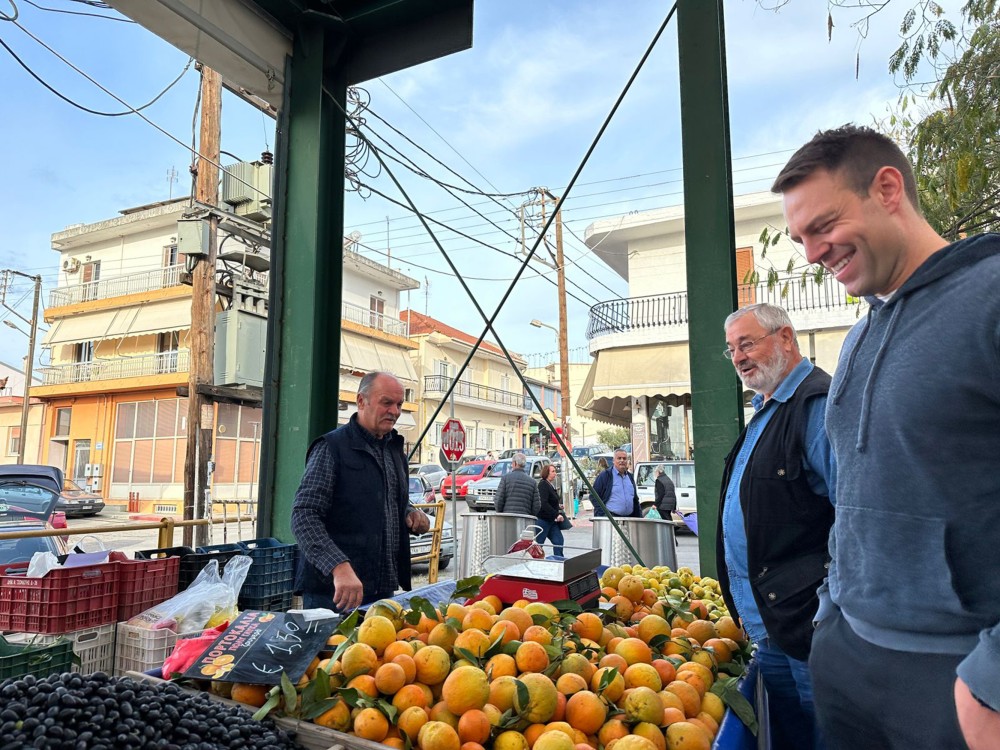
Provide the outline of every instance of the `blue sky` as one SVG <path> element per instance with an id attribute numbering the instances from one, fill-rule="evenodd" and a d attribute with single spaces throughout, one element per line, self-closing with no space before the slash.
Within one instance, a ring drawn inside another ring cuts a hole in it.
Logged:
<path id="1" fill-rule="evenodd" d="M 483 190 L 514 193 L 544 185 L 557 194 L 568 181 L 669 6 L 663 2 L 477 0 L 473 49 L 365 84 L 372 110 Z M 50 249 L 49 235 L 70 225 L 113 217 L 121 209 L 189 193 L 191 153 L 136 116 L 100 117 L 79 111 L 47 91 L 0 48 L 1 111 L 6 159 L 0 182 L 4 232 L 0 236 L 0 267 L 42 274 L 46 293 L 57 283 L 57 253 Z M 825 2 L 793 0 L 778 12 L 764 10 L 753 0 L 731 0 L 725 3 L 733 166 L 737 194 L 766 189 L 783 161 L 818 129 L 883 117 L 899 91 L 885 69 L 903 7 L 885 10 L 861 46 L 860 76 L 855 78 L 856 35 L 843 17 L 828 43 Z M 581 237 L 593 219 L 682 203 L 676 24 L 670 25 L 564 206 L 567 227 Z M 134 107 L 146 103 L 182 71 L 188 57 L 137 25 L 43 11 L 17 0 L 21 25 Z M 360 231 L 364 252 L 384 262 L 387 236 L 394 266 L 431 286 L 412 295 L 413 307 L 478 335 L 477 316 L 416 220 L 380 197 L 348 197 L 345 232 Z M 464 196 L 507 233 L 495 229 L 437 187 L 391 164 L 419 208 L 507 252 L 517 252 L 520 228 L 514 212 L 522 197 L 496 203 L 480 196 Z M 554 351 L 554 332 L 528 326 L 531 318 L 557 323 L 556 288 L 529 272 L 498 317 L 497 329 L 510 349 L 528 354 Z M 627 284 L 584 251 L 582 243 L 566 233 L 570 291 L 583 301 L 570 300 L 570 347 L 584 348 L 588 305 L 627 293 Z M 0 21 L 0 37 L 45 81 L 81 105 L 112 113 L 123 108 L 13 25 Z M 483 307 L 491 313 L 516 268 L 516 261 L 442 230 L 441 236 Z M 273 144 L 273 123 L 228 93 L 223 102 L 223 149 L 250 161 Z M 184 143 L 190 143 L 198 78 L 193 69 L 144 114 Z M 371 116 L 370 127 L 441 180 L 458 181 Z M 17 363 L 26 352 L 26 337 L 0 325 L 0 360 Z M 20 280 L 7 296 L 25 318 L 30 312 L 29 283 Z M 38 5 L 66 10 L 94 10 L 68 0 L 37 0 Z M 365 180 L 385 193 L 400 198 L 384 174 Z M 534 267 L 554 280 L 555 272 L 536 263 Z"/>

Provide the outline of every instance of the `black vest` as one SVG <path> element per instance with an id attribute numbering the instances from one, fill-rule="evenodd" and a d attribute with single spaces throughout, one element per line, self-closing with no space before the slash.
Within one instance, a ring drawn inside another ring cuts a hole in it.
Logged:
<path id="1" fill-rule="evenodd" d="M 411 587 L 409 534 L 405 521 L 408 498 L 408 477 L 402 437 L 394 433 L 391 439 L 390 451 L 397 476 L 400 545 L 397 550 L 383 550 L 383 535 L 386 482 L 378 463 L 369 451 L 353 416 L 350 422 L 314 441 L 309 451 L 320 441 L 326 442 L 334 462 L 336 482 L 331 514 L 324 521 L 326 532 L 343 553 L 349 557 L 352 568 L 364 586 L 364 603 L 374 601 L 377 596 L 392 593 L 377 591 L 379 570 L 385 563 L 387 555 L 395 554 L 399 585 L 407 591 Z M 323 573 L 300 554 L 296 588 L 302 591 L 333 596 L 332 577 Z"/>
<path id="2" fill-rule="evenodd" d="M 739 493 L 747 539 L 748 570 L 753 594 L 769 637 L 789 656 L 801 660 L 808 659 L 813 629 L 812 619 L 818 607 L 817 589 L 825 578 L 829 564 L 828 539 L 834 518 L 834 510 L 829 498 L 812 493 L 802 466 L 808 401 L 828 392 L 831 378 L 826 372 L 814 367 L 787 402 L 778 405 L 757 442 L 742 476 Z M 739 616 L 730 591 L 722 530 L 723 509 L 733 465 L 746 437 L 745 428 L 726 460 L 720 502 L 716 546 L 718 573 L 723 595 L 731 615 L 735 618 Z"/>

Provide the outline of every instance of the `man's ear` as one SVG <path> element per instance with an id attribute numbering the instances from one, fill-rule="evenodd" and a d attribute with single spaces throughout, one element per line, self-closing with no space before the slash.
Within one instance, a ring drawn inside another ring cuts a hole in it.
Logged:
<path id="1" fill-rule="evenodd" d="M 873 179 L 869 192 L 870 197 L 876 200 L 878 204 L 891 213 L 897 212 L 902 202 L 906 200 L 904 179 L 901 173 L 897 168 L 890 166 L 880 168 Z"/>

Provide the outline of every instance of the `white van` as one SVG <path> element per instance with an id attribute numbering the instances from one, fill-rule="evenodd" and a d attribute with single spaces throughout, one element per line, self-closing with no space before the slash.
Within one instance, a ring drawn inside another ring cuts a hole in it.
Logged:
<path id="1" fill-rule="evenodd" d="M 665 460 L 657 461 L 640 462 L 635 465 L 634 472 L 640 503 L 644 512 L 655 503 L 655 470 L 662 466 L 666 475 L 674 484 L 677 503 L 677 511 L 682 515 L 697 511 L 694 462 L 689 460 Z"/>

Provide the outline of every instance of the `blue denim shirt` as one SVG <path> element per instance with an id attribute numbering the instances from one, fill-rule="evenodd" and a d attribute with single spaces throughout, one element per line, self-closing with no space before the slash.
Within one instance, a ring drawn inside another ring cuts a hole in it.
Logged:
<path id="1" fill-rule="evenodd" d="M 609 511 L 616 515 L 627 516 L 633 512 L 633 505 L 636 489 L 628 473 L 620 474 L 617 468 L 612 468 L 612 490 L 607 505 Z"/>
<path id="2" fill-rule="evenodd" d="M 723 538 L 731 592 L 744 627 L 751 640 L 758 642 L 767 636 L 750 584 L 747 560 L 747 541 L 739 495 L 739 489 L 744 471 L 760 436 L 775 411 L 775 404 L 787 401 L 814 367 L 808 359 L 803 359 L 782 382 L 768 401 L 760 394 L 755 395 L 752 402 L 755 413 L 747 427 L 745 439 L 734 464 L 726 494 L 723 516 Z M 808 484 L 815 494 L 829 496 L 832 503 L 836 471 L 831 447 L 825 432 L 825 420 L 826 396 L 813 398 L 808 406 L 803 467 Z"/>

